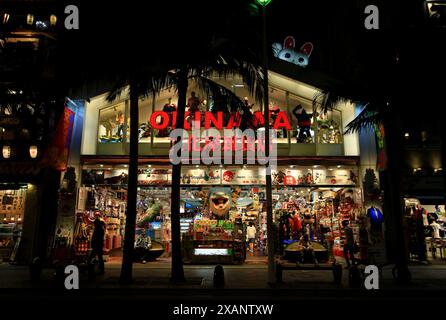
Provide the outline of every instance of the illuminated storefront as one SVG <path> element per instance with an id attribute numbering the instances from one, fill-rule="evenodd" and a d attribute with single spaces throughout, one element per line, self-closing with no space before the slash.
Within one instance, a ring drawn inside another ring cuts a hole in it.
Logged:
<path id="1" fill-rule="evenodd" d="M 281 250 L 291 243 L 298 240 L 304 232 L 309 234 L 311 240 L 325 244 L 330 239 L 330 253 L 341 255 L 343 236 L 340 225 L 342 220 L 350 220 L 357 238 L 359 233 L 359 217 L 365 212 L 361 181 L 361 170 L 359 152 L 359 140 L 356 134 L 343 135 L 346 124 L 355 117 L 355 106 L 351 104 L 342 105 L 326 114 L 320 114 L 313 108 L 312 101 L 317 89 L 277 74 L 270 73 L 270 123 L 276 126 L 277 167 L 273 171 L 273 207 L 274 221 L 280 229 Z M 182 166 L 181 189 L 181 221 L 184 262 L 189 263 L 240 263 L 253 256 L 266 256 L 266 250 L 265 167 L 258 164 L 245 162 L 244 164 L 191 164 Z M 129 109 L 128 94 L 124 92 L 121 99 L 112 104 L 105 101 L 105 95 L 92 98 L 85 106 L 84 128 L 82 138 L 82 176 L 76 204 L 77 223 L 73 241 L 76 251 L 86 250 L 94 213 L 100 213 L 108 225 L 104 248 L 111 257 L 120 255 L 124 233 L 127 192 L 129 132 Z M 172 168 L 168 155 L 172 144 L 169 134 L 175 125 L 176 93 L 167 88 L 154 98 L 140 99 L 138 192 L 136 237 L 147 236 L 155 244 L 163 247 L 165 258 L 170 254 L 170 201 Z M 227 101 L 203 95 L 195 84 L 189 84 L 188 98 L 194 94 L 198 100 L 196 112 L 200 112 L 203 131 L 209 126 L 222 132 L 232 123 L 237 127 L 237 116 L 227 111 Z M 250 107 L 254 119 L 259 107 L 239 79 L 214 79 L 228 88 Z M 254 254 L 247 253 L 246 227 L 252 221 L 256 229 Z M 197 144 L 204 145 L 206 141 L 200 140 Z M 296 224 L 289 223 L 295 217 Z"/>

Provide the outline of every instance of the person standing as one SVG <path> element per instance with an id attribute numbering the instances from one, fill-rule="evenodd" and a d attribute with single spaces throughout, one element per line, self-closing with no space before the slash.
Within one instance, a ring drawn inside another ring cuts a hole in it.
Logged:
<path id="1" fill-rule="evenodd" d="M 249 246 L 249 247 L 250 252 L 253 252 L 254 248 L 254 244 L 256 235 L 256 229 L 253 224 L 254 223 L 250 222 L 248 227 L 247 228 L 247 235 Z"/>
<path id="2" fill-rule="evenodd" d="M 91 248 L 92 250 L 89 256 L 88 261 L 89 265 L 92 261 L 97 255 L 99 264 L 99 273 L 104 275 L 104 269 L 103 250 L 104 243 L 105 227 L 105 222 L 101 218 L 99 213 L 96 213 L 95 216 L 93 233 L 91 241 Z"/>
<path id="3" fill-rule="evenodd" d="M 355 264 L 354 249 L 354 239 L 353 230 L 350 228 L 348 219 L 341 222 L 344 229 L 345 238 L 344 249 L 344 257 L 346 261 L 347 265 L 347 268 L 350 268 L 350 266 Z M 352 262 L 350 264 L 350 260 L 351 258 Z M 349 253 L 350 255 L 350 259 L 349 258 Z"/>
<path id="4" fill-rule="evenodd" d="M 116 118 L 116 120 L 118 128 L 117 130 L 117 134 L 121 140 L 122 140 L 124 133 L 124 124 L 125 120 L 124 115 L 122 112 L 119 112 Z"/>

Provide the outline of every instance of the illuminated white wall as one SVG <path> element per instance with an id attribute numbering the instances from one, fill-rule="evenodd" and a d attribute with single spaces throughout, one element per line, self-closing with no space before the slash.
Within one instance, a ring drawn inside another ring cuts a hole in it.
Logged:
<path id="1" fill-rule="evenodd" d="M 344 134 L 344 156 L 360 156 L 359 140 L 357 132 L 350 134 Z M 342 104 L 337 107 L 342 113 L 343 130 L 345 133 L 346 129 L 347 124 L 351 122 L 356 116 L 355 107 L 355 103 L 345 103 L 347 104 Z"/>

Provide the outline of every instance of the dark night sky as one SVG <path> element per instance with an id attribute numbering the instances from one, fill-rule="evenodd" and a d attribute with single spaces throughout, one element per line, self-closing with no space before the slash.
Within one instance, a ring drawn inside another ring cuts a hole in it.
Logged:
<path id="1" fill-rule="evenodd" d="M 389 2 L 381 0 L 371 1 L 354 0 L 322 1 L 297 1 L 273 0 L 268 7 L 268 33 L 270 42 L 282 42 L 286 35 L 295 36 L 297 47 L 308 41 L 313 42 L 314 48 L 308 68 L 325 72 L 348 83 L 357 84 L 372 91 L 399 90 L 411 90 L 410 86 L 422 79 L 426 89 L 437 86 L 437 82 L 431 81 L 435 70 L 444 70 L 440 40 L 419 26 L 421 17 L 420 0 L 410 2 L 399 0 Z M 255 9 L 254 0 L 198 1 L 146 1 L 130 0 L 117 2 L 81 0 L 69 3 L 78 4 L 81 18 L 79 31 L 66 31 L 61 37 L 61 65 L 75 78 L 79 75 L 83 77 L 80 71 L 94 69 L 110 71 L 119 66 L 134 61 L 152 61 L 154 57 L 168 57 L 191 54 L 214 33 L 235 38 L 256 50 L 261 43 L 261 19 Z M 380 9 L 381 30 L 368 32 L 363 26 L 365 4 L 377 4 Z M 397 67 L 395 61 L 398 54 L 400 61 Z M 437 67 L 431 68 L 432 62 Z"/>

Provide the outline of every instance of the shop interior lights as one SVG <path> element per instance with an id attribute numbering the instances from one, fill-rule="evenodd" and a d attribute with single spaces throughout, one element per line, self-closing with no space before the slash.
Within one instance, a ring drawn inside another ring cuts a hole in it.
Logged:
<path id="1" fill-rule="evenodd" d="M 3 158 L 8 159 L 10 158 L 11 154 L 11 147 L 6 145 L 4 145 L 2 149 L 2 152 Z"/>
<path id="2" fill-rule="evenodd" d="M 34 22 L 34 15 L 32 14 L 28 14 L 27 16 L 27 20 L 26 20 L 28 25 L 32 25 Z"/>
<path id="3" fill-rule="evenodd" d="M 57 16 L 53 14 L 50 16 L 50 24 L 51 26 L 55 26 L 57 22 Z"/>
<path id="4" fill-rule="evenodd" d="M 3 18 L 3 24 L 7 24 L 9 20 L 10 16 L 8 13 L 4 13 Z"/>
<path id="5" fill-rule="evenodd" d="M 29 148 L 29 153 L 31 158 L 35 159 L 37 157 L 38 153 L 38 147 L 35 145 L 31 145 Z"/>

